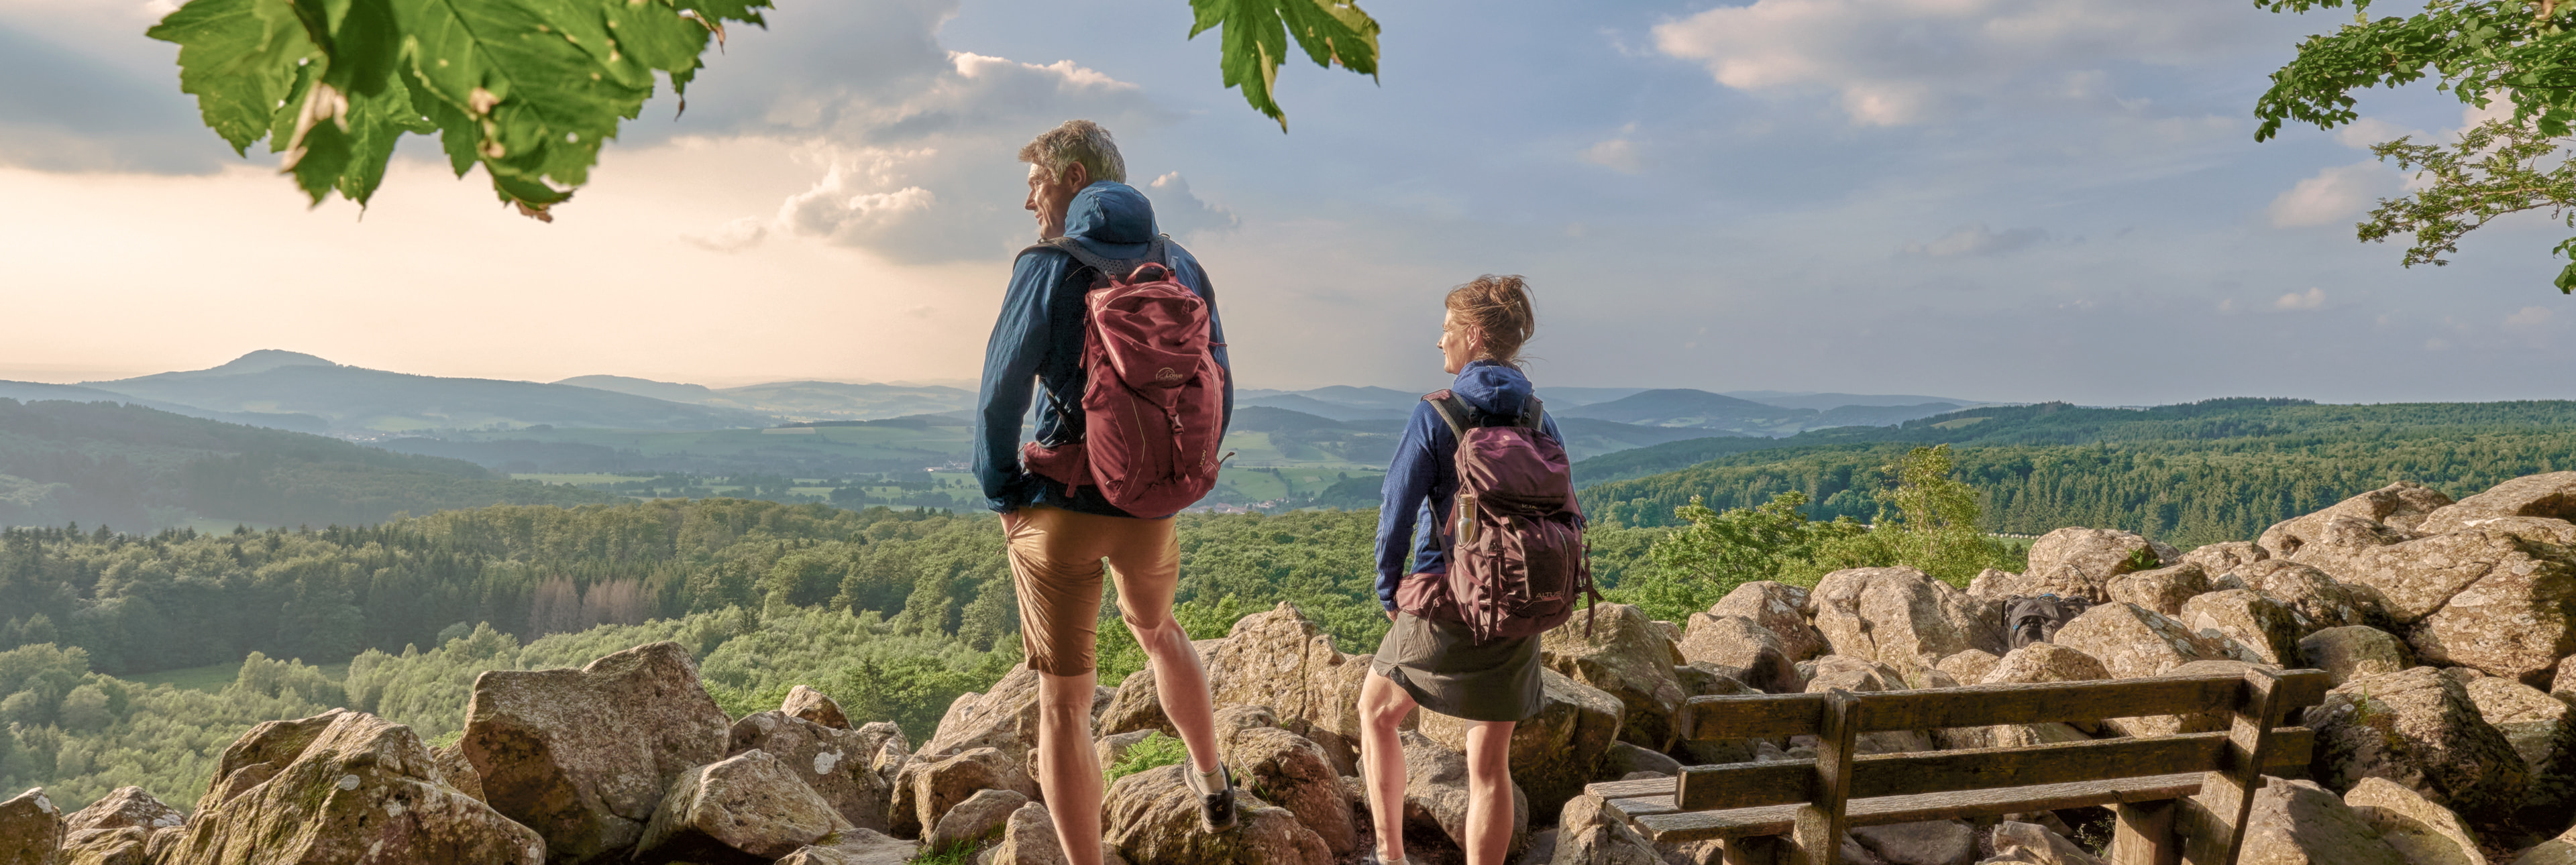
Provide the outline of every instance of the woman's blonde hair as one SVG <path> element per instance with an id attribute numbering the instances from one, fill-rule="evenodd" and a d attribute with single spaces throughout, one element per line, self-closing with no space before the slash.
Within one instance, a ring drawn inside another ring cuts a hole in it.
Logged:
<path id="1" fill-rule="evenodd" d="M 1525 280 L 1517 275 L 1492 275 L 1488 274 L 1454 288 L 1445 297 L 1445 308 L 1455 313 L 1459 321 L 1475 330 L 1480 340 L 1479 358 L 1519 367 L 1521 349 L 1534 333 L 1535 317 Z"/>

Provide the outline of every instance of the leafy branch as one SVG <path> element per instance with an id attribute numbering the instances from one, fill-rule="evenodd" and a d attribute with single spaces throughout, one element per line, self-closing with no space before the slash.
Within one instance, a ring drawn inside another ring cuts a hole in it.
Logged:
<path id="1" fill-rule="evenodd" d="M 1239 89 L 1249 105 L 1287 128 L 1283 109 L 1273 100 L 1277 71 L 1287 53 L 1289 35 L 1316 65 L 1328 69 L 1336 63 L 1355 73 L 1376 77 L 1379 25 L 1351 0 L 1190 0 L 1196 17 L 1190 38 L 1213 28 L 1223 28 L 1220 63 L 1225 86 Z"/>

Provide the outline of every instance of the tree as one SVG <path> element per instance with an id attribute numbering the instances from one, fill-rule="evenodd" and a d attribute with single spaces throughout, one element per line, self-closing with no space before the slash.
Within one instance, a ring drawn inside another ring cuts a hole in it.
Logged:
<path id="1" fill-rule="evenodd" d="M 2271 139 L 2288 120 L 2328 129 L 2358 120 L 2353 92 L 2368 87 L 2399 87 L 2434 75 L 2437 89 L 2454 94 L 2465 104 L 2485 110 L 2500 100 L 2511 104 L 2511 115 L 2478 123 L 2452 143 L 2416 142 L 2409 136 L 2372 146 L 2373 153 L 2415 173 L 2421 187 L 2393 199 L 2384 199 L 2356 229 L 2359 240 L 2380 243 L 2395 235 L 2413 235 L 2402 264 L 2446 265 L 2464 235 L 2504 215 L 2539 210 L 2576 229 L 2576 169 L 2563 154 L 2576 108 L 2576 64 L 2570 61 L 2576 12 L 2554 0 L 2428 0 L 2418 15 L 2369 19 L 2370 0 L 2256 0 L 2269 11 L 2299 13 L 2352 6 L 2356 19 L 2333 33 L 2308 37 L 2291 62 L 2272 74 L 2273 86 L 2257 101 L 2258 141 Z M 2576 292 L 2576 236 L 2561 241 L 2552 252 L 2571 259 L 2554 281 L 2562 293 Z"/>
<path id="2" fill-rule="evenodd" d="M 501 201 L 542 222 L 586 180 L 601 148 L 655 91 L 657 72 L 686 108 L 685 92 L 711 39 L 721 50 L 728 23 L 762 25 L 771 0 L 189 0 L 146 33 L 180 46 L 181 90 L 197 97 L 203 121 L 240 154 L 265 137 L 286 172 L 317 206 L 333 192 L 365 206 L 378 187 L 399 137 L 435 134 L 459 178 L 481 164 Z M 1375 77 L 1379 26 L 1351 0 L 1193 0 L 1192 36 L 1221 27 L 1220 66 L 1225 83 L 1285 130 L 1284 112 L 1271 96 L 1290 36 L 1318 66 L 1338 66 Z"/>

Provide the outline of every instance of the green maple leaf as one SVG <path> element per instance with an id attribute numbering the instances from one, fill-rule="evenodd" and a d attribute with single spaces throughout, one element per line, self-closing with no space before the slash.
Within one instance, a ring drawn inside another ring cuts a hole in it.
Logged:
<path id="1" fill-rule="evenodd" d="M 1376 77 L 1379 25 L 1351 0 L 1190 0 L 1196 18 L 1190 34 L 1192 38 L 1212 28 L 1221 28 L 1220 65 L 1225 86 L 1239 88 L 1248 103 L 1286 128 L 1284 112 L 1273 97 L 1278 68 L 1287 54 L 1290 36 L 1316 65 L 1327 68 L 1337 64 L 1356 73 Z"/>

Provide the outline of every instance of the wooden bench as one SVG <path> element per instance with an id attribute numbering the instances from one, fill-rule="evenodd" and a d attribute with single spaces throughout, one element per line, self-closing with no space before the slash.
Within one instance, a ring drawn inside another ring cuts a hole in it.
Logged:
<path id="1" fill-rule="evenodd" d="M 2302 775 L 2314 746 L 2312 730 L 2280 725 L 2297 708 L 2319 702 L 2330 684 L 2321 670 L 2254 671 L 2075 683 L 1982 686 L 1871 693 L 1848 692 L 1691 698 L 1676 721 L 1681 736 L 1697 741 L 1815 735 L 1816 758 L 1687 767 L 1678 778 L 1596 783 L 1586 791 L 1605 800 L 1605 811 L 1656 843 L 1724 839 L 1725 861 L 1731 865 L 1837 865 L 1843 833 L 1848 827 L 2002 815 L 2087 806 L 2113 806 L 2117 817 L 2112 865 L 2233 865 L 2242 845 L 2244 821 L 2263 774 Z M 1854 756 L 1855 735 L 1861 733 L 2226 712 L 2232 719 L 2227 731 L 2029 746 Z"/>

